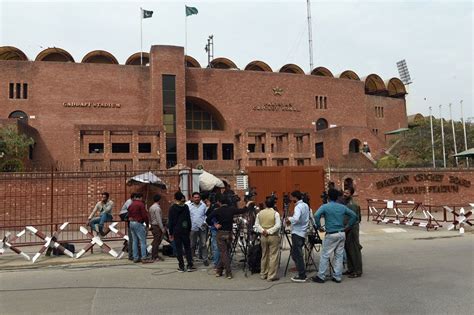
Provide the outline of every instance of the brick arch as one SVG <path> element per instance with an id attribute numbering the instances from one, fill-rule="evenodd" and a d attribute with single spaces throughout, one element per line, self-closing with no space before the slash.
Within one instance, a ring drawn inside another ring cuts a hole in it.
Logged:
<path id="1" fill-rule="evenodd" d="M 213 120 L 217 122 L 217 127 L 215 130 L 223 131 L 226 130 L 227 126 L 226 122 L 224 117 L 216 107 L 207 101 L 201 98 L 193 96 L 186 96 L 186 110 L 188 113 L 188 109 L 191 105 L 199 108 L 204 112 L 205 112 L 209 113 Z M 188 120 L 188 117 L 185 118 Z"/>
<path id="2" fill-rule="evenodd" d="M 238 68 L 234 62 L 227 58 L 221 57 L 219 58 L 213 59 L 210 64 L 211 66 L 211 68 L 222 69 L 238 69 Z"/>
<path id="3" fill-rule="evenodd" d="M 270 66 L 264 62 L 262 61 L 256 60 L 251 62 L 245 67 L 245 69 L 243 70 L 250 71 L 256 71 L 269 72 L 273 72 Z"/>
<path id="4" fill-rule="evenodd" d="M 116 58 L 110 53 L 106 51 L 102 50 L 94 50 L 85 55 L 82 60 L 81 63 L 91 63 L 112 64 L 118 64 L 118 62 Z"/>
<path id="5" fill-rule="evenodd" d="M 387 90 L 384 81 L 376 74 L 371 74 L 369 75 L 363 79 L 365 83 L 365 93 L 371 95 L 387 95 Z"/>
<path id="6" fill-rule="evenodd" d="M 327 77 L 331 77 L 333 78 L 334 76 L 330 70 L 328 68 L 320 66 L 321 67 L 316 67 L 316 68 L 312 70 L 311 75 L 322 76 Z"/>
<path id="7" fill-rule="evenodd" d="M 360 81 L 360 77 L 354 71 L 350 70 L 347 70 L 343 72 L 339 75 L 339 78 L 353 80 Z"/>
<path id="8" fill-rule="evenodd" d="M 398 98 L 403 98 L 407 93 L 405 86 L 401 80 L 397 78 L 392 78 L 386 83 L 388 95 L 391 97 Z"/>
<path id="9" fill-rule="evenodd" d="M 35 60 L 36 61 L 44 61 L 65 62 L 75 62 L 71 54 L 65 50 L 60 48 L 55 47 L 53 48 L 48 48 L 40 52 L 37 56 Z"/>
<path id="10" fill-rule="evenodd" d="M 185 56 L 185 61 L 186 67 L 193 68 L 201 68 L 201 66 L 199 62 L 194 58 L 188 55 Z"/>
<path id="11" fill-rule="evenodd" d="M 149 64 L 150 56 L 151 55 L 147 52 L 143 52 L 142 55 L 140 52 L 136 52 L 129 57 L 128 58 L 125 63 L 125 65 L 141 65 L 141 56 L 143 56 L 143 65 L 145 65 Z"/>
<path id="12" fill-rule="evenodd" d="M 28 59 L 25 53 L 19 49 L 15 47 L 11 46 L 3 46 L 1 47 L 0 48 L 0 60 L 10 60 L 23 61 L 27 61 Z"/>
<path id="13" fill-rule="evenodd" d="M 285 73 L 300 74 L 304 74 L 304 72 L 298 65 L 294 64 L 287 64 L 283 66 L 282 66 L 279 71 L 281 73 Z"/>

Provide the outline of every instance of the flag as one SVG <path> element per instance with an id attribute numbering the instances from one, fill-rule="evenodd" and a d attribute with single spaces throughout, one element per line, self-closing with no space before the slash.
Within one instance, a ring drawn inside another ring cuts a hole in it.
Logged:
<path id="1" fill-rule="evenodd" d="M 186 16 L 194 15 L 198 14 L 198 9 L 195 7 L 191 7 L 185 6 L 185 10 Z"/>
<path id="2" fill-rule="evenodd" d="M 153 11 L 145 10 L 142 9 L 143 14 L 142 17 L 143 19 L 150 18 L 152 17 L 153 13 Z"/>

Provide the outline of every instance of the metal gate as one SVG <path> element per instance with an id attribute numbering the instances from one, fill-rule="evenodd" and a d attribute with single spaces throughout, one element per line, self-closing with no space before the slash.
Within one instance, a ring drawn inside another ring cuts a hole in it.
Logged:
<path id="1" fill-rule="evenodd" d="M 322 204 L 321 195 L 324 190 L 324 171 L 323 167 L 313 166 L 304 167 L 300 166 L 288 166 L 286 167 L 248 167 L 249 183 L 249 187 L 254 188 L 257 193 L 254 200 L 258 203 L 263 203 L 266 197 L 273 193 L 277 195 L 278 199 L 277 207 L 280 212 L 282 210 L 283 194 L 289 194 L 296 189 L 302 192 L 307 193 L 310 198 L 310 206 L 314 211 Z M 292 211 L 293 207 L 292 205 L 289 210 Z"/>

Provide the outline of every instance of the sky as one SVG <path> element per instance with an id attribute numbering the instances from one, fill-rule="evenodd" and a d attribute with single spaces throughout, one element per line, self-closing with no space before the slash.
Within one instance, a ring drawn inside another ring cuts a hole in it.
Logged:
<path id="1" fill-rule="evenodd" d="M 21 49 L 33 61 L 39 52 L 48 47 L 59 47 L 68 51 L 78 63 L 88 52 L 98 49 L 110 51 L 122 65 L 129 56 L 140 50 L 140 7 L 154 11 L 153 17 L 142 21 L 144 52 L 155 44 L 185 46 L 185 5 L 196 7 L 200 13 L 187 18 L 187 54 L 197 59 L 203 67 L 207 65 L 207 57 L 204 47 L 210 34 L 214 35 L 215 57 L 228 57 L 242 70 L 252 60 L 264 60 L 275 71 L 287 63 L 295 63 L 310 73 L 307 13 L 306 0 L 269 1 L 265 0 L 243 1 L 231 0 L 197 1 L 97 1 L 82 0 L 42 1 L 0 0 L 0 46 L 9 45 Z M 395 62 L 406 59 L 413 83 L 408 86 L 407 113 L 428 115 L 430 105 L 436 118 L 440 116 L 439 105 L 442 105 L 442 116 L 449 119 L 448 103 L 452 103 L 453 117 L 458 120 L 461 116 L 460 101 L 463 100 L 464 118 L 474 120 L 473 89 L 473 1 L 375 1 L 321 1 L 311 0 L 311 7 L 314 59 L 314 66 L 324 66 L 336 75 L 348 69 L 355 71 L 361 78 L 375 72 L 384 80 L 399 76 Z"/>

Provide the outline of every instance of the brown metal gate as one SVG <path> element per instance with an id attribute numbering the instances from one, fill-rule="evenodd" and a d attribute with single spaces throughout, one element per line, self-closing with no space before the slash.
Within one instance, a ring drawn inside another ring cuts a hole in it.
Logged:
<path id="1" fill-rule="evenodd" d="M 263 203 L 266 196 L 270 196 L 272 192 L 276 194 L 278 198 L 278 209 L 282 211 L 283 194 L 286 193 L 288 194 L 295 190 L 299 190 L 308 194 L 310 198 L 310 205 L 314 212 L 322 203 L 320 196 L 324 190 L 324 171 L 323 167 L 313 166 L 304 167 L 300 166 L 290 167 L 248 167 L 249 183 L 249 187 L 255 187 L 257 194 L 254 200 L 258 203 Z M 292 211 L 292 205 L 289 210 Z"/>

